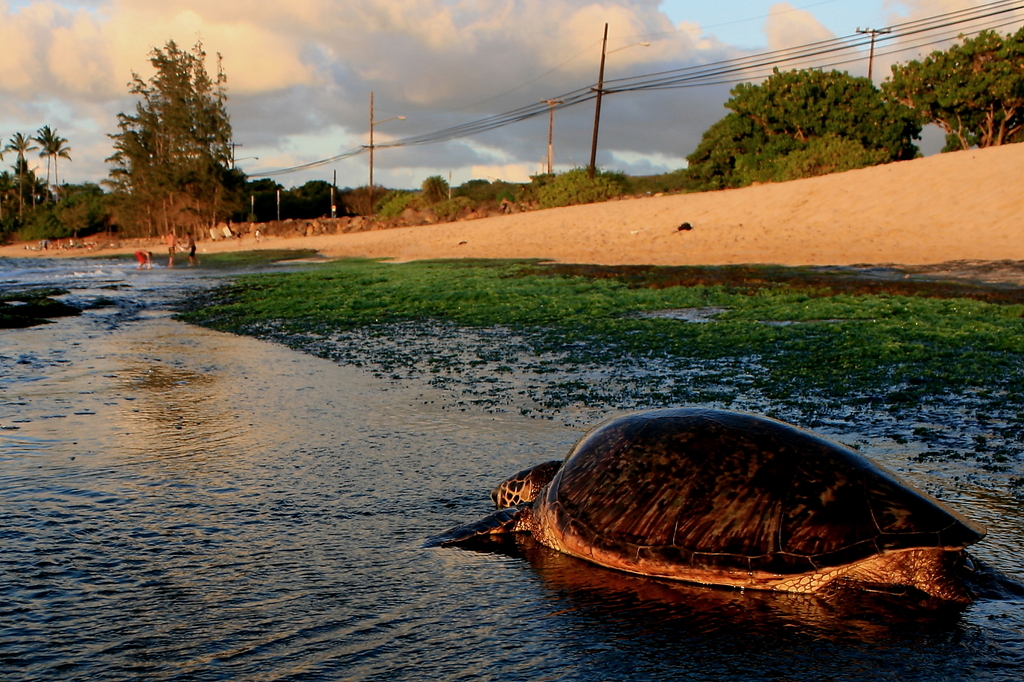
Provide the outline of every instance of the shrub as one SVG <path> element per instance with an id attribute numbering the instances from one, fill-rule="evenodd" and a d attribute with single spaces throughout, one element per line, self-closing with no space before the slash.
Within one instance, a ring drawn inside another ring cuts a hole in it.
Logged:
<path id="1" fill-rule="evenodd" d="M 460 211 L 475 204 L 470 198 L 462 196 L 457 196 L 450 199 L 446 199 L 435 204 L 430 208 L 439 219 L 446 220 L 451 220 Z"/>
<path id="2" fill-rule="evenodd" d="M 426 177 L 422 185 L 422 196 L 427 205 L 432 205 L 445 200 L 449 199 L 449 183 L 442 177 L 438 175 Z"/>
<path id="3" fill-rule="evenodd" d="M 858 141 L 829 134 L 822 137 L 811 139 L 805 147 L 775 160 L 771 165 L 770 181 L 785 181 L 846 171 L 881 164 L 889 160 L 889 153 L 885 150 L 866 148 Z"/>
<path id="4" fill-rule="evenodd" d="M 394 190 L 385 196 L 377 205 L 377 216 L 381 219 L 389 219 L 397 217 L 417 199 L 417 195 L 411 192 L 400 190 Z"/>
<path id="5" fill-rule="evenodd" d="M 547 175 L 535 176 L 534 180 L 540 185 L 535 193 L 542 208 L 550 208 L 603 201 L 622 194 L 626 185 L 625 178 L 621 173 L 597 172 L 594 178 L 589 178 L 587 169 L 579 168 L 554 176 Z"/>

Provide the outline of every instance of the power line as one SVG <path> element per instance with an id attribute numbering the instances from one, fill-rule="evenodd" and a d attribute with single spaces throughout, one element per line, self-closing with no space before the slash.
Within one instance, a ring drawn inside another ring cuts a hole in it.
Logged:
<path id="1" fill-rule="evenodd" d="M 879 44 L 892 43 L 889 50 L 877 52 L 878 56 L 893 54 L 951 40 L 946 29 L 991 19 L 1024 9 L 1024 3 L 1019 0 L 998 0 L 991 3 L 897 24 L 887 28 L 890 32 L 869 38 L 856 34 L 768 52 L 699 65 L 606 81 L 602 88 L 604 94 L 627 92 L 655 91 L 745 82 L 766 78 L 780 65 L 806 64 L 806 68 L 828 68 L 863 60 L 858 50 L 876 39 Z M 403 138 L 375 145 L 378 149 L 427 145 L 480 134 L 591 100 L 597 96 L 594 86 L 588 86 L 507 112 L 432 132 Z M 328 158 L 250 176 L 254 178 L 271 177 L 302 171 L 337 162 L 365 153 L 367 147 L 359 146 Z M 1021 20 L 1015 19 L 992 22 L 960 34 L 969 35 L 1017 23 Z M 902 44 L 916 35 L 918 42 L 913 45 Z M 549 100 L 558 100 L 559 104 L 549 105 Z M 939 36 L 929 35 L 941 31 L 947 32 Z"/>

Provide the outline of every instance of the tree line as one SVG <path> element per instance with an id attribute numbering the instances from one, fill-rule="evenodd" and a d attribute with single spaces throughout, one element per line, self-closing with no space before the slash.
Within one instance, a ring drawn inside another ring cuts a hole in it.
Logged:
<path id="1" fill-rule="evenodd" d="M 724 106 L 730 111 L 703 134 L 685 169 L 647 179 L 602 171 L 592 181 L 576 170 L 556 176 L 538 175 L 528 185 L 474 180 L 452 190 L 440 176 L 429 177 L 419 193 L 339 189 L 319 180 L 289 190 L 270 180 L 250 181 L 234 167 L 232 130 L 227 108 L 227 79 L 218 53 L 216 74 L 206 72 L 207 55 L 200 41 L 187 51 L 171 41 L 149 53 L 154 73 L 148 80 L 133 72 L 128 92 L 138 99 L 134 113 L 119 113 L 106 186 L 59 184 L 58 160 L 71 161 L 69 142 L 46 125 L 33 136 L 14 133 L 0 155 L 14 155 L 13 172 L 0 171 L 0 239 L 15 233 L 23 239 L 76 236 L 113 228 L 122 236 L 154 236 L 168 232 L 199 233 L 223 220 L 266 221 L 280 218 L 309 218 L 336 214 L 396 214 L 411 206 L 452 213 L 465 207 L 508 199 L 545 207 L 604 200 L 617 194 L 650 191 L 703 191 L 800 178 L 914 158 L 923 125 L 936 124 L 946 133 L 946 151 L 1024 142 L 1024 30 L 1003 36 L 988 30 L 920 60 L 892 66 L 892 75 L 877 88 L 871 80 L 840 71 L 778 70 L 761 84 L 737 84 Z M 39 179 L 27 160 L 34 151 L 47 160 L 45 181 Z"/>

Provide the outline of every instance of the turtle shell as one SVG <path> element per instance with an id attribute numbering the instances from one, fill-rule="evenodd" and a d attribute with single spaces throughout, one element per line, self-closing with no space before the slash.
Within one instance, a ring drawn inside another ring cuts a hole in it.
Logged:
<path id="1" fill-rule="evenodd" d="M 884 551 L 914 548 L 962 548 L 981 539 L 986 531 L 852 450 L 782 422 L 758 416 L 705 409 L 680 408 L 635 413 L 604 423 L 578 442 L 537 503 L 537 515 L 563 551 L 587 558 L 614 556 L 620 568 L 632 564 L 678 566 L 717 572 L 739 571 L 791 575 L 851 564 Z"/>

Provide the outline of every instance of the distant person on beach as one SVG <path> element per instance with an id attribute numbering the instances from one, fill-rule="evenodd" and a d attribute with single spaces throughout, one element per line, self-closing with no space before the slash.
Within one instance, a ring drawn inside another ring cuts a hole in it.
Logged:
<path id="1" fill-rule="evenodd" d="M 189 266 L 191 267 L 197 262 L 195 257 L 196 249 L 196 244 L 192 234 L 188 234 L 188 240 L 187 245 L 189 253 Z"/>
<path id="2" fill-rule="evenodd" d="M 139 250 L 134 254 L 139 263 L 137 269 L 147 268 L 152 269 L 153 266 L 152 261 L 152 253 L 144 250 Z"/>
<path id="3" fill-rule="evenodd" d="M 169 255 L 168 268 L 174 268 L 174 256 L 176 249 L 177 241 L 173 229 L 166 234 L 165 241 L 168 248 Z"/>

